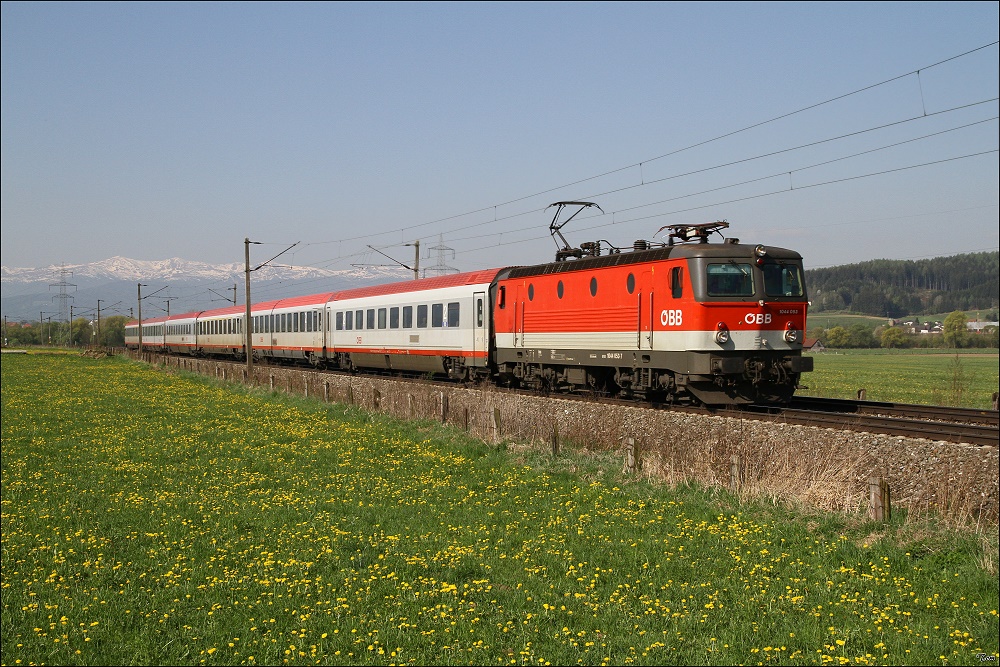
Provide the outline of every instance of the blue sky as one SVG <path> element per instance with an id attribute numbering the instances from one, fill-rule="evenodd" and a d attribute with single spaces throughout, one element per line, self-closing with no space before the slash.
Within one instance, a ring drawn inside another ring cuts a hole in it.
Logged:
<path id="1" fill-rule="evenodd" d="M 285 260 L 330 268 L 385 261 L 368 244 L 409 263 L 413 250 L 400 244 L 420 239 L 425 248 L 443 242 L 457 252 L 447 263 L 462 270 L 551 260 L 555 247 L 547 232 L 553 201 L 587 198 L 598 203 L 608 215 L 582 214 L 563 230 L 573 244 L 602 238 L 623 247 L 668 225 L 727 219 L 732 237 L 800 250 L 808 268 L 882 258 L 915 258 L 998 249 L 998 3 L 708 4 L 288 4 L 73 4 L 15 2 L 2 4 L 2 264 L 22 267 L 89 262 L 119 255 L 140 259 L 181 258 L 219 263 L 242 261 L 244 236 L 270 245 L 253 248 L 260 262 L 294 242 L 302 242 Z M 671 155 L 682 149 L 905 74 L 889 83 Z M 858 132 L 855 136 L 788 151 L 798 146 Z"/>

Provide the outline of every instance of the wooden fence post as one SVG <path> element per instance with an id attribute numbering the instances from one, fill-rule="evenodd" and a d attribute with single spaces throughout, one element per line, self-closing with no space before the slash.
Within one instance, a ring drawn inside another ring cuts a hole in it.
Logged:
<path id="1" fill-rule="evenodd" d="M 735 454 L 731 457 L 730 474 L 730 486 L 731 490 L 736 491 L 740 488 L 741 475 L 740 456 Z"/>
<path id="2" fill-rule="evenodd" d="M 891 508 L 890 489 L 888 484 L 882 477 L 870 477 L 869 482 L 870 510 L 872 519 L 876 521 L 883 521 L 887 522 L 891 520 Z"/>
<path id="3" fill-rule="evenodd" d="M 469 430 L 469 411 L 468 407 L 463 407 L 463 426 L 465 431 L 468 432 Z"/>
<path id="4" fill-rule="evenodd" d="M 269 375 L 269 385 L 270 391 L 274 392 L 274 377 L 273 373 Z"/>
<path id="5" fill-rule="evenodd" d="M 329 381 L 324 379 L 323 388 L 324 394 L 323 398 L 324 402 L 329 402 Z"/>
<path id="6" fill-rule="evenodd" d="M 413 418 L 415 411 L 415 403 L 413 394 L 407 394 L 407 406 L 408 414 L 409 418 Z"/>
<path id="7" fill-rule="evenodd" d="M 551 440 L 551 444 L 552 456 L 555 457 L 559 455 L 559 438 L 558 423 L 554 421 L 552 425 Z"/>
<path id="8" fill-rule="evenodd" d="M 440 393 L 441 409 L 441 420 L 443 424 L 446 424 L 448 420 L 449 404 L 449 396 L 442 392 Z"/>
<path id="9" fill-rule="evenodd" d="M 628 474 L 631 474 L 635 472 L 638 466 L 638 447 L 634 437 L 629 437 L 626 439 L 625 458 L 625 463 L 623 471 Z"/>
<path id="10" fill-rule="evenodd" d="M 350 405 L 354 405 L 354 397 L 353 386 L 350 384 L 348 384 L 347 389 L 347 403 Z"/>
<path id="11" fill-rule="evenodd" d="M 493 413 L 493 432 L 494 442 L 498 443 L 502 433 L 501 424 L 501 416 L 499 407 L 495 407 Z"/>
<path id="12" fill-rule="evenodd" d="M 309 374 L 304 373 L 303 377 L 304 383 L 304 397 L 307 398 L 309 397 Z"/>
<path id="13" fill-rule="evenodd" d="M 866 400 L 866 389 L 862 388 L 857 391 L 857 400 L 861 401 Z"/>
<path id="14" fill-rule="evenodd" d="M 381 393 L 377 388 L 373 390 L 373 409 L 377 411 L 380 407 L 381 401 Z"/>

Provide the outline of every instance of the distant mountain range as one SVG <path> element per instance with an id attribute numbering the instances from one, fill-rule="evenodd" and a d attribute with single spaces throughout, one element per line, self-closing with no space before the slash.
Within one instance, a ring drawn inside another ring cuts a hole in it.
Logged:
<path id="1" fill-rule="evenodd" d="M 138 260 L 117 256 L 102 261 L 86 264 L 72 264 L 39 268 L 0 267 L 0 280 L 3 284 L 12 283 L 54 283 L 60 280 L 62 270 L 71 271 L 73 280 L 83 278 L 94 280 L 112 281 L 116 280 L 137 281 L 145 280 L 158 281 L 223 281 L 242 280 L 245 273 L 245 265 L 239 263 L 225 264 L 211 264 L 175 258 L 151 261 Z M 350 274 L 356 274 L 365 270 L 338 271 L 308 267 L 282 266 L 266 266 L 255 273 L 255 278 L 265 280 L 328 277 L 333 278 Z"/>
<path id="2" fill-rule="evenodd" d="M 221 307 L 225 298 L 234 299 L 233 285 L 238 289 L 235 297 L 241 304 L 244 297 L 245 266 L 241 263 L 211 264 L 175 258 L 152 261 L 137 260 L 123 257 L 113 257 L 95 263 L 55 265 L 41 268 L 28 268 L 0 266 L 0 308 L 10 320 L 36 320 L 46 315 L 61 320 L 63 304 L 74 307 L 74 315 L 95 310 L 99 298 L 104 308 L 116 303 L 119 311 L 127 314 L 137 301 L 137 282 L 148 284 L 149 293 L 162 289 L 148 304 L 155 308 L 165 297 L 174 300 L 170 311 L 175 312 Z M 253 272 L 251 291 L 254 301 L 336 290 L 408 279 L 412 274 L 404 269 L 393 267 L 362 267 L 337 270 L 300 266 L 270 265 Z M 63 303 L 60 292 L 70 297 Z"/>

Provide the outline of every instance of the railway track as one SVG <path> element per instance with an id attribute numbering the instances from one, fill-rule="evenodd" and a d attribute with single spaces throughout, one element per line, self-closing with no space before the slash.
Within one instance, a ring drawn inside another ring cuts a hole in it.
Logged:
<path id="1" fill-rule="evenodd" d="M 796 397 L 788 408 L 777 408 L 773 406 L 749 406 L 740 411 L 760 415 L 764 418 L 779 422 L 870 432 L 995 447 L 1000 445 L 1000 413 L 990 410 L 846 400 Z"/>
<path id="2" fill-rule="evenodd" d="M 614 403 L 628 406 L 740 418 L 854 431 L 860 431 L 984 446 L 1000 447 L 1000 413 L 992 410 L 848 400 L 795 397 L 790 406 L 782 407 L 763 405 L 721 408 L 669 405 L 606 397 L 596 398 L 584 395 L 553 393 L 552 397 L 583 402 L 597 400 L 603 403 Z M 380 377 L 421 385 L 430 385 L 441 391 L 459 386 L 450 381 L 381 374 Z M 513 389 L 501 389 L 507 391 L 538 396 L 535 392 Z M 238 362 L 216 361 L 240 369 L 242 364 Z M 335 371 L 322 371 L 347 375 L 351 374 Z M 275 368 L 292 368 L 281 364 Z"/>

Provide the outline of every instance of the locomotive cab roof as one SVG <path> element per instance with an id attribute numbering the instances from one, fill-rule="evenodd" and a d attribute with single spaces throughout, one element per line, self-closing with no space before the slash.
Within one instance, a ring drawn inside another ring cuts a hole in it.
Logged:
<path id="1" fill-rule="evenodd" d="M 587 257 L 572 261 L 559 261 L 531 266 L 515 267 L 507 270 L 506 275 L 502 272 L 499 278 L 514 278 L 591 270 L 609 267 L 660 261 L 668 259 L 717 258 L 722 259 L 757 258 L 757 248 L 763 248 L 769 258 L 781 261 L 801 261 L 801 255 L 795 251 L 779 247 L 742 244 L 736 239 L 729 239 L 724 243 L 708 243 L 702 242 L 690 244 L 671 245 L 645 250 L 638 250 L 594 257 Z"/>

